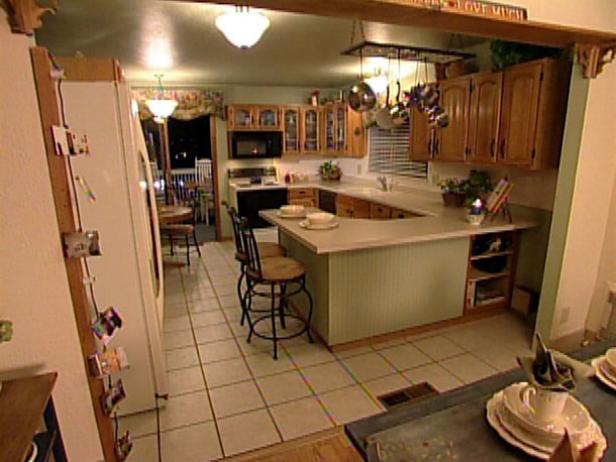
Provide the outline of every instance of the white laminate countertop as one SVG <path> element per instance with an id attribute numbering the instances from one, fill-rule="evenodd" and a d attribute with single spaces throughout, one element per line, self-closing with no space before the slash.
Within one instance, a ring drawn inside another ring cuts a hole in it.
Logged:
<path id="1" fill-rule="evenodd" d="M 302 188 L 313 187 L 367 200 L 391 207 L 421 214 L 426 216 L 406 219 L 377 220 L 336 217 L 339 227 L 329 230 L 308 230 L 299 226 L 300 219 L 279 218 L 277 210 L 265 210 L 260 212 L 261 217 L 295 238 L 316 254 L 324 254 L 390 246 L 452 238 L 467 237 L 472 235 L 532 228 L 539 224 L 535 221 L 515 213 L 512 225 L 499 216 L 492 221 L 488 219 L 480 226 L 471 225 L 465 220 L 466 211 L 462 208 L 444 207 L 440 194 L 424 191 L 413 192 L 403 191 L 384 192 L 375 187 L 349 182 L 349 183 L 318 182 L 291 184 L 288 188 Z"/>

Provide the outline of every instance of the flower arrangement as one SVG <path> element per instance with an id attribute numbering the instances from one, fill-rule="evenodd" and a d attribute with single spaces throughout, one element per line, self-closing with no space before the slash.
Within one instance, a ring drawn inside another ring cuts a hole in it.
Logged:
<path id="1" fill-rule="evenodd" d="M 12 339 L 13 331 L 13 325 L 11 321 L 5 320 L 0 320 L 0 343 L 7 342 L 11 340 Z"/>
<path id="2" fill-rule="evenodd" d="M 335 161 L 327 161 L 320 165 L 319 170 L 320 177 L 324 180 L 340 180 L 342 173 L 341 169 Z"/>

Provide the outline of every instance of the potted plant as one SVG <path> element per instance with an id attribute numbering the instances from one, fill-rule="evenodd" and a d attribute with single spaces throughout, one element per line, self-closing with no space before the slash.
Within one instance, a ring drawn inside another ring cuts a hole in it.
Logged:
<path id="1" fill-rule="evenodd" d="M 466 194 L 468 186 L 468 180 L 455 177 L 451 177 L 439 182 L 443 199 L 445 206 L 459 207 L 463 206 L 466 198 Z"/>
<path id="2" fill-rule="evenodd" d="M 342 175 L 342 171 L 335 161 L 325 161 L 319 168 L 319 173 L 322 180 L 331 181 L 339 181 Z"/>

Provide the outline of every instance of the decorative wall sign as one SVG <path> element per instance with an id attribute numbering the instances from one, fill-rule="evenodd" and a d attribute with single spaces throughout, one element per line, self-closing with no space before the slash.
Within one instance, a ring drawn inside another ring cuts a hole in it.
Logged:
<path id="1" fill-rule="evenodd" d="M 111 415 L 115 409 L 118 404 L 126 397 L 126 393 L 121 379 L 117 379 L 119 380 L 114 384 L 107 390 L 102 398 L 102 403 L 103 409 L 107 415 Z"/>
<path id="2" fill-rule="evenodd" d="M 104 345 L 108 345 L 120 327 L 121 329 L 123 321 L 121 316 L 115 308 L 109 307 L 103 312 L 99 314 L 98 318 L 93 321 L 92 326 L 92 330 L 98 339 L 102 341 Z"/>
<path id="3" fill-rule="evenodd" d="M 444 0 L 442 11 L 457 11 L 477 15 L 496 18 L 506 19 L 510 21 L 528 21 L 528 15 L 527 9 L 520 7 L 492 2 L 484 0 Z"/>
<path id="4" fill-rule="evenodd" d="M 98 231 L 92 230 L 80 232 L 68 233 L 63 233 L 63 243 L 64 253 L 67 258 L 79 258 L 93 256 L 100 256 L 101 254 L 99 235 Z"/>
<path id="5" fill-rule="evenodd" d="M 102 378 L 114 373 L 119 373 L 120 371 L 129 367 L 127 356 L 125 350 L 120 347 L 107 350 L 103 352 L 94 354 L 88 358 L 91 374 L 97 378 Z"/>

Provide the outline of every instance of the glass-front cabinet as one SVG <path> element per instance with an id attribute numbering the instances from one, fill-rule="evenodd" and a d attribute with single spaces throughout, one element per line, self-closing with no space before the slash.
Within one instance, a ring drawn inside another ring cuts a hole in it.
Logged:
<path id="1" fill-rule="evenodd" d="M 283 140 L 284 154 L 299 154 L 301 150 L 300 129 L 300 112 L 298 107 L 285 107 L 283 110 Z"/>
<path id="2" fill-rule="evenodd" d="M 336 139 L 337 135 L 336 126 L 336 113 L 334 105 L 329 105 L 324 108 L 322 112 L 323 116 L 323 137 L 322 146 L 323 150 L 327 153 L 336 153 Z"/>
<path id="3" fill-rule="evenodd" d="M 233 130 L 250 129 L 255 128 L 254 107 L 252 106 L 233 105 L 228 107 L 228 123 L 229 129 Z"/>
<path id="4" fill-rule="evenodd" d="M 257 115 L 256 119 L 258 123 L 258 127 L 255 128 L 263 129 L 267 129 L 276 130 L 280 128 L 280 110 L 279 106 L 261 106 L 254 108 Z"/>
<path id="5" fill-rule="evenodd" d="M 336 104 L 336 151 L 339 153 L 344 153 L 348 150 L 347 129 L 347 121 L 348 109 L 342 104 Z"/>
<path id="6" fill-rule="evenodd" d="M 301 109 L 301 138 L 302 142 L 301 144 L 302 152 L 306 154 L 315 154 L 320 152 L 320 142 L 319 138 L 320 128 L 320 124 L 319 109 L 315 107 L 305 107 Z"/>

